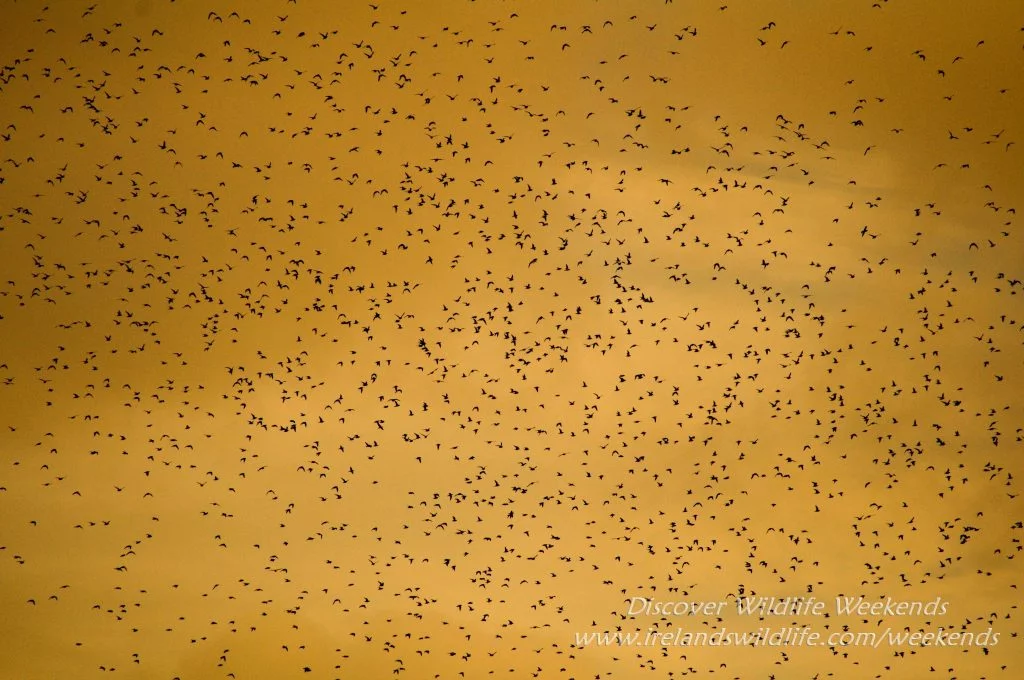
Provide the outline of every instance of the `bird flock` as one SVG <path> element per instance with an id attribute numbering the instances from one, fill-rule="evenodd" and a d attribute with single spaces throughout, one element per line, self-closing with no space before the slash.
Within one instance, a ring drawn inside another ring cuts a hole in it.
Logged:
<path id="1" fill-rule="evenodd" d="M 146 0 L 66 3 L 6 2 L 0 47 L 0 477 L 0 676 L 7 678 L 743 678 L 1018 678 L 1024 667 L 1019 605 L 1024 512 L 1018 480 L 1024 466 L 1024 244 L 1016 211 L 1024 196 L 1024 6 L 849 0 L 812 6 L 781 2 L 367 2 Z M 939 612 L 790 615 L 771 622 L 829 631 L 998 631 L 999 645 L 951 646 L 580 646 L 574 635 L 596 631 L 756 630 L 769 619 L 725 610 L 698 616 L 630 614 L 631 599 L 731 602 L 746 596 L 948 603 Z"/>

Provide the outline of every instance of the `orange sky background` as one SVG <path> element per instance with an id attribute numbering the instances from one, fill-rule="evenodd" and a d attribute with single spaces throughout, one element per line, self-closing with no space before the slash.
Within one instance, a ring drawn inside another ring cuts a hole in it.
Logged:
<path id="1" fill-rule="evenodd" d="M 5 2 L 0 38 L 0 405 L 0 676 L 14 678 L 486 678 L 1017 678 L 1024 660 L 1020 637 L 1022 371 L 1022 243 L 1015 209 L 1024 192 L 1024 6 L 1014 2 L 715 2 L 206 3 L 144 0 L 108 4 Z M 579 647 L 574 635 L 607 631 L 755 631 L 766 624 L 836 631 L 994 631 L 998 644 L 963 647 Z M 627 616 L 629 597 L 730 601 L 745 595 L 819 597 L 829 616 Z M 949 603 L 945 615 L 841 617 L 832 606 L 842 596 Z"/>

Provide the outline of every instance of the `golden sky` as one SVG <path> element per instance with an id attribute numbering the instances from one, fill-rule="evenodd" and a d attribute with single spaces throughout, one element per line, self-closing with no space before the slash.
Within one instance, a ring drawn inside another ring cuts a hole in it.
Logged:
<path id="1" fill-rule="evenodd" d="M 1019 678 L 1024 663 L 1020 631 L 1022 521 L 1023 244 L 1015 209 L 1024 194 L 1024 3 L 906 0 L 650 2 L 197 2 L 186 0 L 7 2 L 0 25 L 0 406 L 0 678 L 268 678 Z M 877 636 L 878 644 L 703 645 L 650 642 L 654 634 L 754 632 L 765 627 Z M 735 603 L 747 596 L 823 602 L 823 611 L 741 614 Z M 726 603 L 720 615 L 635 613 L 635 601 Z M 647 644 L 585 645 L 580 635 L 639 632 Z M 891 637 L 914 632 L 955 641 L 921 645 Z M 868 607 L 853 614 L 839 604 L 861 596 Z"/>

